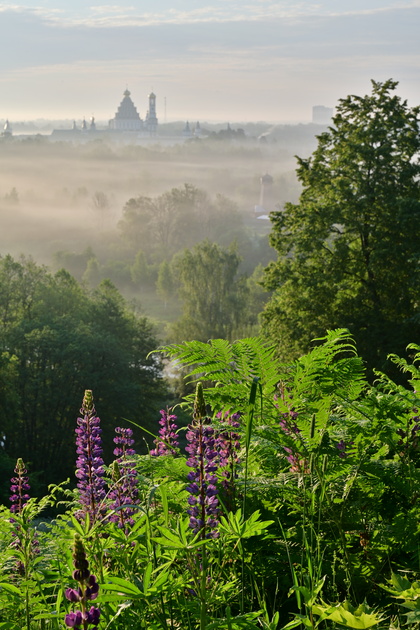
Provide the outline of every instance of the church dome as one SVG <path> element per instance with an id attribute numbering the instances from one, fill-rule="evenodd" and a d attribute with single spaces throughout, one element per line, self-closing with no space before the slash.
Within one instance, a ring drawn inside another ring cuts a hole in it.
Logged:
<path id="1" fill-rule="evenodd" d="M 114 117 L 109 124 L 111 129 L 119 131 L 141 131 L 143 128 L 143 122 L 132 100 L 130 91 L 126 89 L 123 94 L 123 98 Z"/>

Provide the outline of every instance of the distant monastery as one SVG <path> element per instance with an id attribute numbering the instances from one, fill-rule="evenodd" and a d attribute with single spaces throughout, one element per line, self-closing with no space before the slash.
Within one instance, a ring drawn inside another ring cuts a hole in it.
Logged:
<path id="1" fill-rule="evenodd" d="M 80 124 L 74 120 L 71 128 L 54 129 L 49 137 L 53 141 L 87 142 L 93 139 L 111 139 L 123 143 L 145 143 L 154 142 L 158 129 L 158 120 L 156 112 L 156 96 L 152 91 L 148 96 L 148 108 L 144 119 L 141 118 L 132 100 L 130 91 L 126 89 L 123 94 L 123 98 L 113 118 L 108 121 L 108 125 L 97 126 L 93 115 L 88 122 L 84 117 Z M 164 134 L 164 136 L 159 138 L 160 143 L 169 144 L 186 141 L 191 138 L 205 137 L 198 121 L 194 126 L 187 121 L 183 130 L 173 135 Z M 13 132 L 10 124 L 7 119 L 1 132 L 0 130 L 0 138 L 12 138 Z"/>
<path id="2" fill-rule="evenodd" d="M 114 133 L 121 134 L 130 133 L 135 133 L 141 136 L 156 136 L 158 124 L 158 119 L 156 115 L 156 96 L 152 91 L 148 97 L 149 106 L 144 121 L 140 116 L 132 100 L 130 91 L 126 89 L 123 94 L 123 98 L 114 117 L 108 122 L 108 128 L 97 129 L 94 117 L 90 118 L 89 125 L 84 118 L 79 128 L 74 120 L 72 129 L 55 129 L 51 134 L 54 139 L 74 139 L 84 134 L 107 134 Z"/>
<path id="3" fill-rule="evenodd" d="M 131 131 L 140 132 L 144 131 L 150 135 L 155 135 L 157 130 L 158 122 L 156 115 L 156 95 L 152 92 L 148 95 L 149 107 L 144 122 L 140 117 L 130 95 L 130 92 L 127 88 L 124 92 L 124 97 L 119 106 L 114 118 L 109 121 L 109 129 L 117 131 Z"/>

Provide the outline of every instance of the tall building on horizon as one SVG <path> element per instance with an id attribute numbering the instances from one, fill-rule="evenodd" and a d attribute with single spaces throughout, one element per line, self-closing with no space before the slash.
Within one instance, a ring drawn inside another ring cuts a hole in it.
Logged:
<path id="1" fill-rule="evenodd" d="M 124 92 L 124 96 L 114 117 L 109 122 L 109 129 L 117 131 L 142 131 L 144 128 L 144 124 L 132 100 L 130 91 L 127 88 Z"/>
<path id="2" fill-rule="evenodd" d="M 156 95 L 152 92 L 148 95 L 149 103 L 149 108 L 146 115 L 145 126 L 147 131 L 152 135 L 156 135 L 158 123 L 158 120 L 156 114 Z"/>
<path id="3" fill-rule="evenodd" d="M 333 108 L 325 107 L 326 106 L 316 105 L 318 106 L 313 106 L 312 111 L 312 122 L 316 124 L 325 125 L 329 125 L 333 116 L 334 111 Z"/>

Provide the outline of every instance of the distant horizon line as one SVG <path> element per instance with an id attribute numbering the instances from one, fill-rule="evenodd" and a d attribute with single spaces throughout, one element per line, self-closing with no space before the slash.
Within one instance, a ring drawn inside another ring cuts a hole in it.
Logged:
<path id="1" fill-rule="evenodd" d="M 214 125 L 247 125 L 252 124 L 277 125 L 318 124 L 309 119 L 298 119 L 260 120 L 256 119 L 252 120 L 212 119 L 188 118 L 173 118 L 162 122 L 159 119 L 159 126 L 163 126 L 177 123 L 184 124 L 188 121 L 191 125 L 197 122 L 201 125 L 205 124 Z M 70 123 L 86 120 L 90 120 L 93 116 L 83 117 L 37 118 L 26 118 L 16 119 L 6 116 L 0 118 L 0 123 L 4 123 L 8 120 L 11 125 L 38 124 L 57 124 Z M 94 117 L 96 125 L 108 125 L 108 119 Z"/>

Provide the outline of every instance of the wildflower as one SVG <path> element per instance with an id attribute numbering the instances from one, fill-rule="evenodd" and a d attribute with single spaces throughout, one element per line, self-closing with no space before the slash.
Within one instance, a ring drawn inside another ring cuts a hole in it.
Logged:
<path id="1" fill-rule="evenodd" d="M 76 450 L 78 457 L 76 464 L 76 476 L 78 480 L 77 486 L 79 490 L 79 500 L 82 507 L 76 515 L 81 520 L 88 515 L 92 524 L 104 513 L 103 503 L 105 496 L 104 463 L 102 457 L 102 453 L 100 419 L 96 414 L 91 390 L 86 390 L 80 412 L 82 417 L 77 418 L 76 437 Z"/>
<path id="2" fill-rule="evenodd" d="M 349 454 L 351 454 L 354 449 L 352 449 L 354 443 L 353 441 L 347 442 L 346 443 L 343 439 L 336 443 L 335 446 L 338 451 L 338 455 L 341 459 L 345 459 Z"/>
<path id="3" fill-rule="evenodd" d="M 75 568 L 73 572 L 73 578 L 78 584 L 77 589 L 70 588 L 66 589 L 65 594 L 66 599 L 73 603 L 79 603 L 81 609 L 67 614 L 64 621 L 67 627 L 88 629 L 89 625 L 98 626 L 100 618 L 100 610 L 92 605 L 88 611 L 88 602 L 97 598 L 99 591 L 99 586 L 94 575 L 90 574 L 89 567 L 82 541 L 77 533 L 74 540 L 73 564 Z"/>
<path id="4" fill-rule="evenodd" d="M 194 407 L 193 422 L 188 427 L 186 438 L 189 443 L 185 449 L 189 456 L 186 463 L 191 469 L 186 478 L 190 483 L 186 488 L 190 495 L 188 502 L 190 507 L 186 512 L 191 516 L 189 525 L 195 533 L 199 532 L 203 538 L 218 537 L 217 527 L 219 511 L 217 493 L 218 495 L 216 472 L 218 468 L 217 461 L 218 452 L 215 448 L 216 441 L 214 428 L 208 425 L 209 420 L 205 415 L 205 404 L 200 382 L 197 386 L 196 400 Z"/>
<path id="5" fill-rule="evenodd" d="M 240 413 L 235 413 L 231 415 L 227 413 L 222 417 L 222 413 L 220 412 L 215 416 L 219 419 L 223 419 L 225 425 L 218 434 L 216 441 L 217 445 L 219 466 L 222 471 L 222 480 L 221 484 L 224 491 L 224 503 L 228 511 L 233 510 L 235 499 L 235 480 L 238 476 L 237 471 L 237 467 L 240 462 L 239 456 L 240 444 L 240 436 L 237 431 L 240 427 Z"/>
<path id="6" fill-rule="evenodd" d="M 21 513 L 23 508 L 29 499 L 30 498 L 28 492 L 30 490 L 29 479 L 26 475 L 27 471 L 22 459 L 18 458 L 14 471 L 17 477 L 12 477 L 10 489 L 12 493 L 10 500 L 12 504 L 9 510 L 13 513 Z"/>
<path id="7" fill-rule="evenodd" d="M 296 421 L 298 417 L 298 413 L 292 409 L 281 414 L 279 424 L 282 431 L 289 439 L 289 446 L 282 446 L 283 450 L 287 453 L 286 459 L 290 464 L 289 472 L 305 473 L 305 474 L 309 472 L 309 468 L 308 461 L 300 454 L 296 444 L 297 440 L 301 437 L 301 433 Z"/>
<path id="8" fill-rule="evenodd" d="M 117 458 L 114 462 L 111 468 L 111 473 L 114 484 L 109 494 L 109 496 L 112 501 L 110 508 L 116 511 L 110 516 L 110 520 L 116 522 L 119 527 L 127 531 L 127 525 L 133 525 L 134 521 L 131 517 L 134 513 L 134 507 L 122 507 L 125 506 L 132 506 L 139 503 L 138 492 L 138 483 L 137 472 L 129 458 L 135 455 L 135 451 L 132 447 L 134 444 L 133 433 L 131 429 L 127 428 L 115 427 L 116 436 L 113 441 L 117 445 L 113 452 Z"/>
<path id="9" fill-rule="evenodd" d="M 159 431 L 159 437 L 154 440 L 157 448 L 150 450 L 150 455 L 154 456 L 167 455 L 169 454 L 176 455 L 178 447 L 177 432 L 177 423 L 176 425 L 177 416 L 170 413 L 169 409 L 165 410 L 161 410 L 160 413 L 162 417 L 159 421 L 161 427 Z"/>

